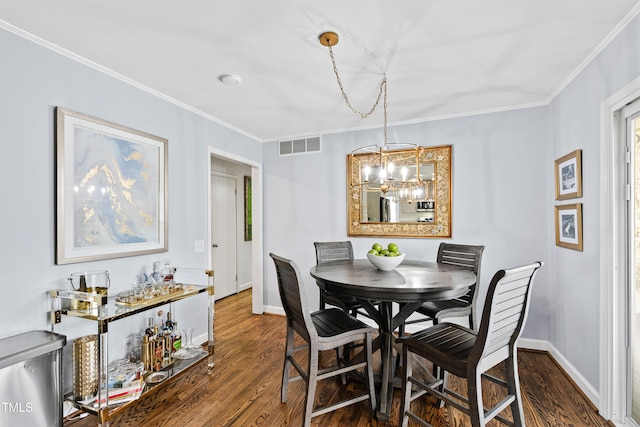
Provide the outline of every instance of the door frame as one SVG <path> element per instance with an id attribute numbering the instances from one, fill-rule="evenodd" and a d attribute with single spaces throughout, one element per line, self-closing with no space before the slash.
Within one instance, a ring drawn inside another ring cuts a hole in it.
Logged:
<path id="1" fill-rule="evenodd" d="M 211 176 L 212 172 L 211 161 L 213 157 L 250 166 L 252 182 L 252 314 L 264 314 L 263 255 L 263 197 L 262 164 L 258 162 L 221 150 L 208 146 L 206 159 L 207 163 L 207 219 L 206 223 L 207 231 L 205 248 L 208 268 L 211 269 L 212 256 L 211 225 L 212 212 L 211 187 Z"/>
<path id="2" fill-rule="evenodd" d="M 620 118 L 624 125 L 624 133 L 630 160 L 628 169 L 629 197 L 627 204 L 627 237 L 628 241 L 627 248 L 628 253 L 626 269 L 627 273 L 627 279 L 625 283 L 625 332 L 626 336 L 625 361 L 625 422 L 635 426 L 640 425 L 640 421 L 633 416 L 634 402 L 634 392 L 639 393 L 636 389 L 638 374 L 638 367 L 633 364 L 637 358 L 633 353 L 637 354 L 640 350 L 635 342 L 638 336 L 636 316 L 638 312 L 636 298 L 639 292 L 636 285 L 639 278 L 636 271 L 637 241 L 635 234 L 638 230 L 638 206 L 635 198 L 640 192 L 640 186 L 636 185 L 638 174 L 636 170 L 640 157 L 637 153 L 636 132 L 640 124 L 640 99 L 637 99 L 622 110 L 623 114 Z M 639 404 L 635 403 L 635 408 Z M 634 377 L 634 368 L 636 372 Z"/>
<path id="3" fill-rule="evenodd" d="M 602 416 L 617 425 L 625 425 L 627 400 L 626 380 L 627 358 L 625 342 L 626 336 L 626 309 L 625 292 L 627 267 L 626 258 L 626 224 L 625 169 L 624 165 L 625 153 L 621 141 L 622 137 L 627 138 L 624 124 L 620 117 L 624 107 L 640 97 L 640 77 L 631 82 L 601 103 L 600 112 L 600 265 L 600 342 L 599 402 L 598 409 Z"/>

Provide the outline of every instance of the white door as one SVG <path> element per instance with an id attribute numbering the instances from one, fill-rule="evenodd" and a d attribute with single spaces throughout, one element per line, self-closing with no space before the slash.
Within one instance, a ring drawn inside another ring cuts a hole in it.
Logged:
<path id="1" fill-rule="evenodd" d="M 216 174 L 212 174 L 211 181 L 212 192 L 211 196 L 212 228 L 211 240 L 212 244 L 211 254 L 212 258 L 212 267 L 215 273 L 215 300 L 237 293 L 236 239 L 237 225 L 236 199 L 237 195 L 237 182 L 235 177 Z"/>

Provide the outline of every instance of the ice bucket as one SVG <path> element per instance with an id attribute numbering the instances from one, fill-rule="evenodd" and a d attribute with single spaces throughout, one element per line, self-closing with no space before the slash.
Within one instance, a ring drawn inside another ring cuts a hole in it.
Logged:
<path id="1" fill-rule="evenodd" d="M 68 279 L 73 290 L 102 295 L 106 296 L 110 285 L 110 278 L 107 270 L 90 270 L 92 271 L 87 271 L 71 273 L 70 277 Z M 88 309 L 95 308 L 96 304 L 82 301 L 78 301 L 72 300 L 72 309 Z"/>

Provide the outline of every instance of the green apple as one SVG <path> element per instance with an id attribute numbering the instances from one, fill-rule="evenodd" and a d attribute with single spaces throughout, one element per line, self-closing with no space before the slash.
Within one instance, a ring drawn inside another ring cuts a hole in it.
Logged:
<path id="1" fill-rule="evenodd" d="M 376 250 L 377 252 L 381 252 L 383 249 L 382 245 L 379 243 L 374 243 L 372 247 L 372 249 Z"/>
<path id="2" fill-rule="evenodd" d="M 384 256 L 388 256 L 390 252 L 389 250 L 385 249 L 384 249 L 380 251 L 380 254 Z"/>
<path id="3" fill-rule="evenodd" d="M 379 255 L 379 252 L 377 250 L 373 249 L 369 250 L 368 254 L 370 254 Z"/>
<path id="4" fill-rule="evenodd" d="M 388 250 L 391 252 L 399 252 L 398 247 L 398 245 L 394 243 L 389 243 L 388 246 Z"/>

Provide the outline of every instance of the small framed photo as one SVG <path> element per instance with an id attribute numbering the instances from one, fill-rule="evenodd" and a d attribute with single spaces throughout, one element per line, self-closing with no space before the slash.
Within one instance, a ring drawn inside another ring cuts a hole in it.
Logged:
<path id="1" fill-rule="evenodd" d="M 556 160 L 555 161 L 555 173 L 556 195 L 556 200 L 563 200 L 582 197 L 582 184 L 581 161 L 581 150 L 576 150 Z"/>
<path id="2" fill-rule="evenodd" d="M 555 225 L 556 245 L 562 247 L 582 251 L 583 249 L 582 226 L 582 203 L 571 204 L 555 206 Z"/>

